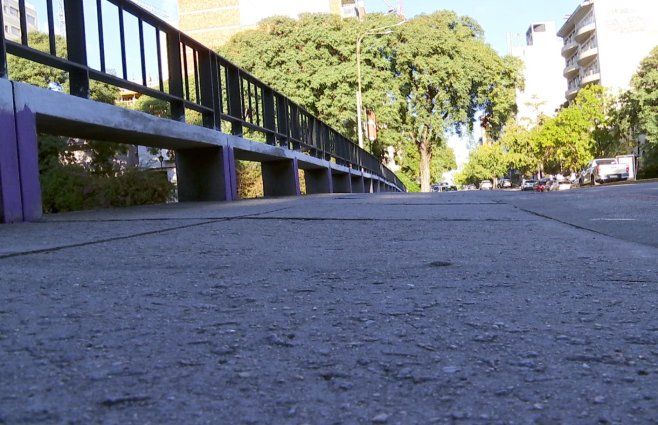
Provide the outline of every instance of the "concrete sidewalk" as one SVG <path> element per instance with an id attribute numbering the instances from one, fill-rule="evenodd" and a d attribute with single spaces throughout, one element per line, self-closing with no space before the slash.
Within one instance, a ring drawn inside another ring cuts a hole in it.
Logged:
<path id="1" fill-rule="evenodd" d="M 41 223 L 0 226 L 0 423 L 208 424 L 499 423 L 655 423 L 658 419 L 658 249 L 590 232 L 515 207 L 512 192 L 429 194 L 334 195 L 227 203 L 176 205 L 53 216 Z"/>

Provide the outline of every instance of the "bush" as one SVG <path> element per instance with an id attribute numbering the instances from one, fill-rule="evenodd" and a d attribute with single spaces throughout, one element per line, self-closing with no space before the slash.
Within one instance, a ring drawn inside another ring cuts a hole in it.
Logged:
<path id="1" fill-rule="evenodd" d="M 102 176 L 92 174 L 78 164 L 52 166 L 41 175 L 43 208 L 45 213 L 52 213 L 99 208 L 122 207 L 160 203 L 165 203 L 172 198 L 174 187 L 167 179 L 166 173 L 159 170 L 144 170 L 130 169 L 114 177 Z"/>

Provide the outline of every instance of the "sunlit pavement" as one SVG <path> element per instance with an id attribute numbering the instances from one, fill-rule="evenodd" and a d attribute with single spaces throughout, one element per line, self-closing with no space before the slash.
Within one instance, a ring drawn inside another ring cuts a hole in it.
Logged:
<path id="1" fill-rule="evenodd" d="M 427 194 L 337 195 L 217 204 L 175 205 L 51 216 L 43 223 L 0 226 L 0 423 L 138 423 L 287 424 L 382 423 L 395 424 L 462 423 L 653 423 L 658 411 L 658 317 L 655 312 L 658 301 L 658 183 L 547 193 L 500 191 Z"/>

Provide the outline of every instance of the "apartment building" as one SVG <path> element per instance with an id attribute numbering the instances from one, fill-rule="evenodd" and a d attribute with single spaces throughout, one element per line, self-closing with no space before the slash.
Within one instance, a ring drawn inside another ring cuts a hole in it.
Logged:
<path id="1" fill-rule="evenodd" d="M 331 13 L 345 17 L 361 18 L 365 13 L 365 8 L 362 0 L 207 0 L 178 0 L 179 28 L 208 47 L 215 48 L 224 44 L 236 33 L 256 26 L 261 20 L 270 16 L 281 15 L 295 18 L 304 13 Z"/>
<path id="2" fill-rule="evenodd" d="M 658 43 L 658 0 L 584 0 L 572 13 L 558 32 L 558 36 L 564 40 L 561 51 L 565 61 L 563 74 L 567 82 L 566 98 L 569 102 L 574 99 L 580 89 L 589 84 L 600 84 L 616 94 L 629 88 L 630 81 L 640 62 Z"/>
<path id="3" fill-rule="evenodd" d="M 522 60 L 525 84 L 523 90 L 517 90 L 517 103 L 518 107 L 517 122 L 529 128 L 537 124 L 540 116 L 553 116 L 558 108 L 564 103 L 564 94 L 567 85 L 561 74 L 565 64 L 561 55 L 562 40 L 556 36 L 556 24 L 552 22 L 539 22 L 531 24 L 523 36 L 510 37 L 510 54 Z"/>
<path id="4" fill-rule="evenodd" d="M 21 34 L 19 4 L 18 0 L 2 0 L 2 8 L 4 31 L 5 38 L 11 40 L 20 40 Z M 34 31 L 38 31 L 38 18 L 36 9 L 32 4 L 25 2 L 26 16 L 26 21 L 28 33 Z"/>

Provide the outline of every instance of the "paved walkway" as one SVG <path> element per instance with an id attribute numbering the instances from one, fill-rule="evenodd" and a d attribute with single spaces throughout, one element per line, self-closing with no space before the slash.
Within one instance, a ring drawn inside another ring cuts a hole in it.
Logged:
<path id="1" fill-rule="evenodd" d="M 426 195 L 339 195 L 220 204 L 178 205 L 53 216 L 46 223 L 0 226 L 0 423 L 212 424 L 495 423 L 656 423 L 658 419 L 658 249 L 645 244 L 623 241 L 545 217 L 565 194 L 546 194 L 544 207 L 528 194 L 474 192 Z"/>

